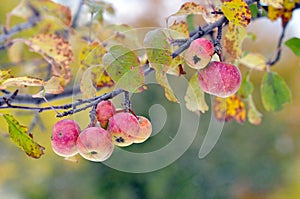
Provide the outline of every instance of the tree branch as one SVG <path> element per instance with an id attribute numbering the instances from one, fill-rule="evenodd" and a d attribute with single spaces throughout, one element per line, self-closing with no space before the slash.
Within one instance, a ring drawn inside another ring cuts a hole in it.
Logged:
<path id="1" fill-rule="evenodd" d="M 29 18 L 28 21 L 17 25 L 13 27 L 9 30 L 4 29 L 3 34 L 0 35 L 0 43 L 4 42 L 12 36 L 24 30 L 34 27 L 40 19 L 40 15 L 38 11 L 32 7 L 31 6 L 31 11 L 32 9 L 34 15 Z M 7 44 L 3 45 L 5 46 L 0 46 L 0 50 L 3 50 Z"/>

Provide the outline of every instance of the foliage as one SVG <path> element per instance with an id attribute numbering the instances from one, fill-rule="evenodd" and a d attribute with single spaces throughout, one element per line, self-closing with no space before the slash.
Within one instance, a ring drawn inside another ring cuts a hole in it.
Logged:
<path id="1" fill-rule="evenodd" d="M 165 96 L 169 101 L 176 103 L 181 102 L 170 82 L 171 76 L 178 78 L 183 75 L 190 81 L 185 93 L 185 104 L 188 109 L 198 114 L 207 112 L 209 108 L 205 99 L 205 93 L 199 83 L 197 75 L 201 69 L 197 70 L 191 69 L 182 55 L 196 39 L 208 36 L 214 45 L 214 53 L 218 58 L 209 55 L 209 59 L 217 59 L 221 62 L 237 65 L 243 72 L 243 80 L 238 92 L 226 98 L 214 97 L 213 111 L 216 118 L 221 121 L 229 121 L 233 119 L 240 123 L 246 123 L 246 115 L 249 122 L 256 125 L 260 124 L 262 120 L 262 115 L 256 107 L 253 93 L 257 86 L 249 80 L 253 70 L 263 73 L 263 77 L 260 85 L 262 103 L 266 111 L 278 111 L 291 101 L 292 95 L 287 83 L 277 73 L 273 72 L 273 66 L 280 60 L 284 34 L 295 10 L 299 8 L 300 1 L 279 1 L 229 0 L 209 5 L 187 2 L 182 5 L 177 12 L 166 18 L 167 27 L 148 30 L 141 39 L 136 29 L 125 25 L 107 25 L 103 17 L 103 13 L 108 12 L 114 14 L 111 5 L 104 2 L 84 1 L 81 6 L 88 6 L 92 18 L 86 20 L 85 24 L 79 24 L 76 15 L 72 16 L 69 8 L 49 0 L 37 1 L 23 0 L 8 13 L 4 30 L 0 36 L 0 50 L 7 52 L 9 61 L 18 66 L 19 70 L 12 70 L 4 68 L 0 70 L 0 89 L 3 94 L 0 98 L 0 110 L 7 110 L 12 109 L 19 110 L 42 111 L 54 110 L 57 117 L 65 117 L 90 109 L 90 124 L 97 125 L 92 121 L 96 118 L 93 111 L 100 101 L 111 99 L 124 92 L 124 111 L 134 113 L 127 93 L 134 93 L 141 94 L 146 90 L 145 79 L 151 72 L 155 73 L 157 83 L 163 88 Z M 276 51 L 276 56 L 273 60 L 269 60 L 261 54 L 254 52 L 244 52 L 243 44 L 250 34 L 247 28 L 250 22 L 262 17 L 266 17 L 271 21 L 281 18 L 282 22 L 282 33 L 279 39 Z M 31 157 L 38 158 L 43 154 L 43 148 L 33 140 L 26 127 L 22 126 L 12 115 L 2 114 L 4 119 L 9 124 L 9 134 L 15 144 Z M 299 56 L 299 38 L 292 38 L 284 43 L 293 51 L 295 55 Z M 79 95 L 79 99 L 69 104 L 51 105 L 61 98 L 70 98 L 75 95 Z M 200 15 L 205 19 L 205 24 L 200 26 L 193 21 L 193 15 Z M 175 22 L 169 27 L 170 18 L 176 18 L 186 16 L 186 21 Z M 73 85 L 77 77 L 81 85 Z M 197 27 L 193 31 L 190 27 Z"/>

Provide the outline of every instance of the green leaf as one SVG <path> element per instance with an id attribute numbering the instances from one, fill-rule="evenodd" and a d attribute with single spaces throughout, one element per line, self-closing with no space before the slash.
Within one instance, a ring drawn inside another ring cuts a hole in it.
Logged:
<path id="1" fill-rule="evenodd" d="M 144 46 L 146 49 L 147 56 L 150 63 L 160 64 L 160 65 L 164 66 L 163 71 L 165 72 L 168 70 L 172 60 L 171 53 L 171 48 L 166 35 L 161 29 L 155 29 L 157 30 L 149 31 L 146 35 L 144 41 Z"/>
<path id="2" fill-rule="evenodd" d="M 283 104 L 291 102 L 291 94 L 290 90 L 285 82 L 277 73 L 273 72 L 269 72 L 264 75 L 262 82 L 261 89 L 262 101 L 264 106 L 267 111 L 277 111 L 282 109 L 283 108 Z"/>
<path id="3" fill-rule="evenodd" d="M 205 100 L 205 95 L 198 83 L 198 76 L 196 72 L 191 78 L 189 82 L 189 83 L 185 97 L 186 105 L 187 109 L 194 112 L 198 113 L 200 111 L 203 113 L 205 113 L 209 108 Z"/>
<path id="4" fill-rule="evenodd" d="M 44 154 L 44 150 L 45 148 L 41 146 L 33 140 L 33 138 L 31 134 L 27 134 L 28 128 L 24 126 L 19 124 L 19 123 L 13 116 L 8 114 L 4 114 L 3 116 L 6 121 L 8 124 L 10 139 L 20 148 L 29 156 L 35 158 L 39 158 Z"/>
<path id="5" fill-rule="evenodd" d="M 170 45 L 167 37 L 165 33 L 162 29 L 155 29 L 157 30 L 149 31 L 146 35 L 144 41 L 144 47 L 145 47 L 150 66 L 155 69 L 156 73 L 156 79 L 159 84 L 163 87 L 165 91 L 165 95 L 167 99 L 174 102 L 179 102 L 174 94 L 172 89 L 169 84 L 167 77 L 167 73 L 174 75 L 174 74 L 179 75 L 179 72 L 177 66 L 182 63 L 181 58 L 177 59 L 172 59 L 171 54 L 172 54 Z M 177 69 L 177 73 L 175 72 Z"/>
<path id="6" fill-rule="evenodd" d="M 249 95 L 253 92 L 254 88 L 253 83 L 251 82 L 249 78 L 250 75 L 249 70 L 246 75 L 245 75 L 243 79 L 240 87 L 238 93 L 241 97 L 242 98 L 248 98 Z"/>
<path id="7" fill-rule="evenodd" d="M 135 52 L 131 51 L 127 48 L 120 45 L 116 45 L 116 46 L 111 47 L 108 53 L 104 55 L 103 60 L 102 60 L 104 64 L 107 68 L 106 69 L 107 72 L 118 87 L 131 92 L 138 92 L 137 88 L 142 87 L 144 84 L 144 74 L 141 70 L 139 59 Z M 122 83 L 118 82 L 122 80 Z M 137 78 L 137 74 L 138 72 L 138 76 Z"/>
<path id="8" fill-rule="evenodd" d="M 285 44 L 287 46 L 293 51 L 296 56 L 300 57 L 300 38 L 294 38 L 296 37 L 292 38 L 286 41 Z"/>

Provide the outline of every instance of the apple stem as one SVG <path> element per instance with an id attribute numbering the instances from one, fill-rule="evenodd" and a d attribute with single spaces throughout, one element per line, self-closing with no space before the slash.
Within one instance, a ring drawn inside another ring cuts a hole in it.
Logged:
<path id="1" fill-rule="evenodd" d="M 216 40 L 214 44 L 215 52 L 218 56 L 220 61 L 222 62 L 223 61 L 222 54 L 222 48 L 221 44 L 222 34 L 222 25 L 221 25 L 216 28 L 218 28 Z"/>

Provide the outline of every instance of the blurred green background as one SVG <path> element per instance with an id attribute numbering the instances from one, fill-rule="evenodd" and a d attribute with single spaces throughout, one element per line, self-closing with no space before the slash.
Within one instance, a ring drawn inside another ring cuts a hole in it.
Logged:
<path id="1" fill-rule="evenodd" d="M 299 60 L 288 49 L 284 47 L 282 58 L 272 69 L 277 72 L 284 78 L 291 89 L 293 97 L 292 103 L 285 106 L 284 110 L 276 113 L 268 113 L 262 107 L 259 90 L 262 72 L 253 72 L 251 79 L 255 84 L 255 94 L 254 99 L 259 109 L 263 114 L 263 122 L 258 126 L 253 126 L 247 122 L 243 125 L 231 122 L 225 124 L 221 137 L 211 153 L 203 159 L 198 158 L 199 149 L 208 127 L 211 115 L 210 111 L 200 117 L 200 124 L 197 135 L 189 149 L 177 160 L 170 165 L 157 171 L 139 174 L 127 173 L 115 170 L 101 163 L 93 163 L 80 158 L 78 163 L 67 161 L 57 155 L 51 150 L 50 139 L 52 126 L 57 120 L 54 112 L 40 113 L 45 129 L 36 126 L 33 130 L 35 139 L 46 148 L 44 156 L 37 160 L 28 157 L 11 142 L 7 135 L 7 125 L 0 118 L 0 199 L 64 199 L 68 198 L 77 199 L 83 198 L 94 199 L 108 198 L 119 199 L 188 198 L 234 198 L 241 199 L 276 198 L 280 199 L 300 197 L 300 167 L 299 154 L 300 138 L 299 134 L 300 124 L 300 75 Z M 148 113 L 151 107 L 159 105 L 161 114 L 166 114 L 166 122 L 158 133 L 143 144 L 128 147 L 125 150 L 138 152 L 156 150 L 168 143 L 176 133 L 180 119 L 180 108 L 178 104 L 168 102 L 165 98 L 162 89 L 156 85 L 150 85 L 147 91 L 132 96 L 133 109 L 140 115 L 144 115 L 154 121 L 156 117 Z M 280 21 L 274 22 L 263 19 L 255 22 L 249 26 L 249 30 L 257 35 L 255 41 L 248 40 L 243 47 L 247 50 L 260 52 L 270 58 L 274 56 L 278 38 L 281 30 Z M 164 1 L 156 0 L 131 3 L 136 10 L 146 5 L 150 8 L 159 8 L 154 16 L 152 9 L 143 9 L 143 13 L 138 12 L 135 19 L 128 19 L 128 23 L 137 27 L 156 26 L 161 24 L 161 17 L 166 17 L 180 7 L 182 1 L 173 1 L 172 6 Z M 299 11 L 289 25 L 285 39 L 300 35 L 299 23 Z M 29 124 L 34 116 L 26 112 L 13 112 L 22 124 Z M 88 122 L 88 111 L 77 114 L 75 118 L 83 128 Z M 4 52 L 0 52 L 0 62 L 7 62 L 7 56 Z M 180 87 L 176 83 L 176 78 L 171 78 L 173 87 Z M 1 24 L 5 18 L 5 12 L 1 12 Z M 3 10 L 11 8 L 9 4 L 4 6 L 0 8 Z M 70 100 L 60 100 L 57 104 L 70 102 Z M 160 129 L 159 124 L 153 124 L 155 129 Z M 117 106 L 121 104 L 116 98 L 115 102 Z M 121 8 L 115 3 L 116 11 Z M 211 98 L 206 98 L 209 103 Z"/>

